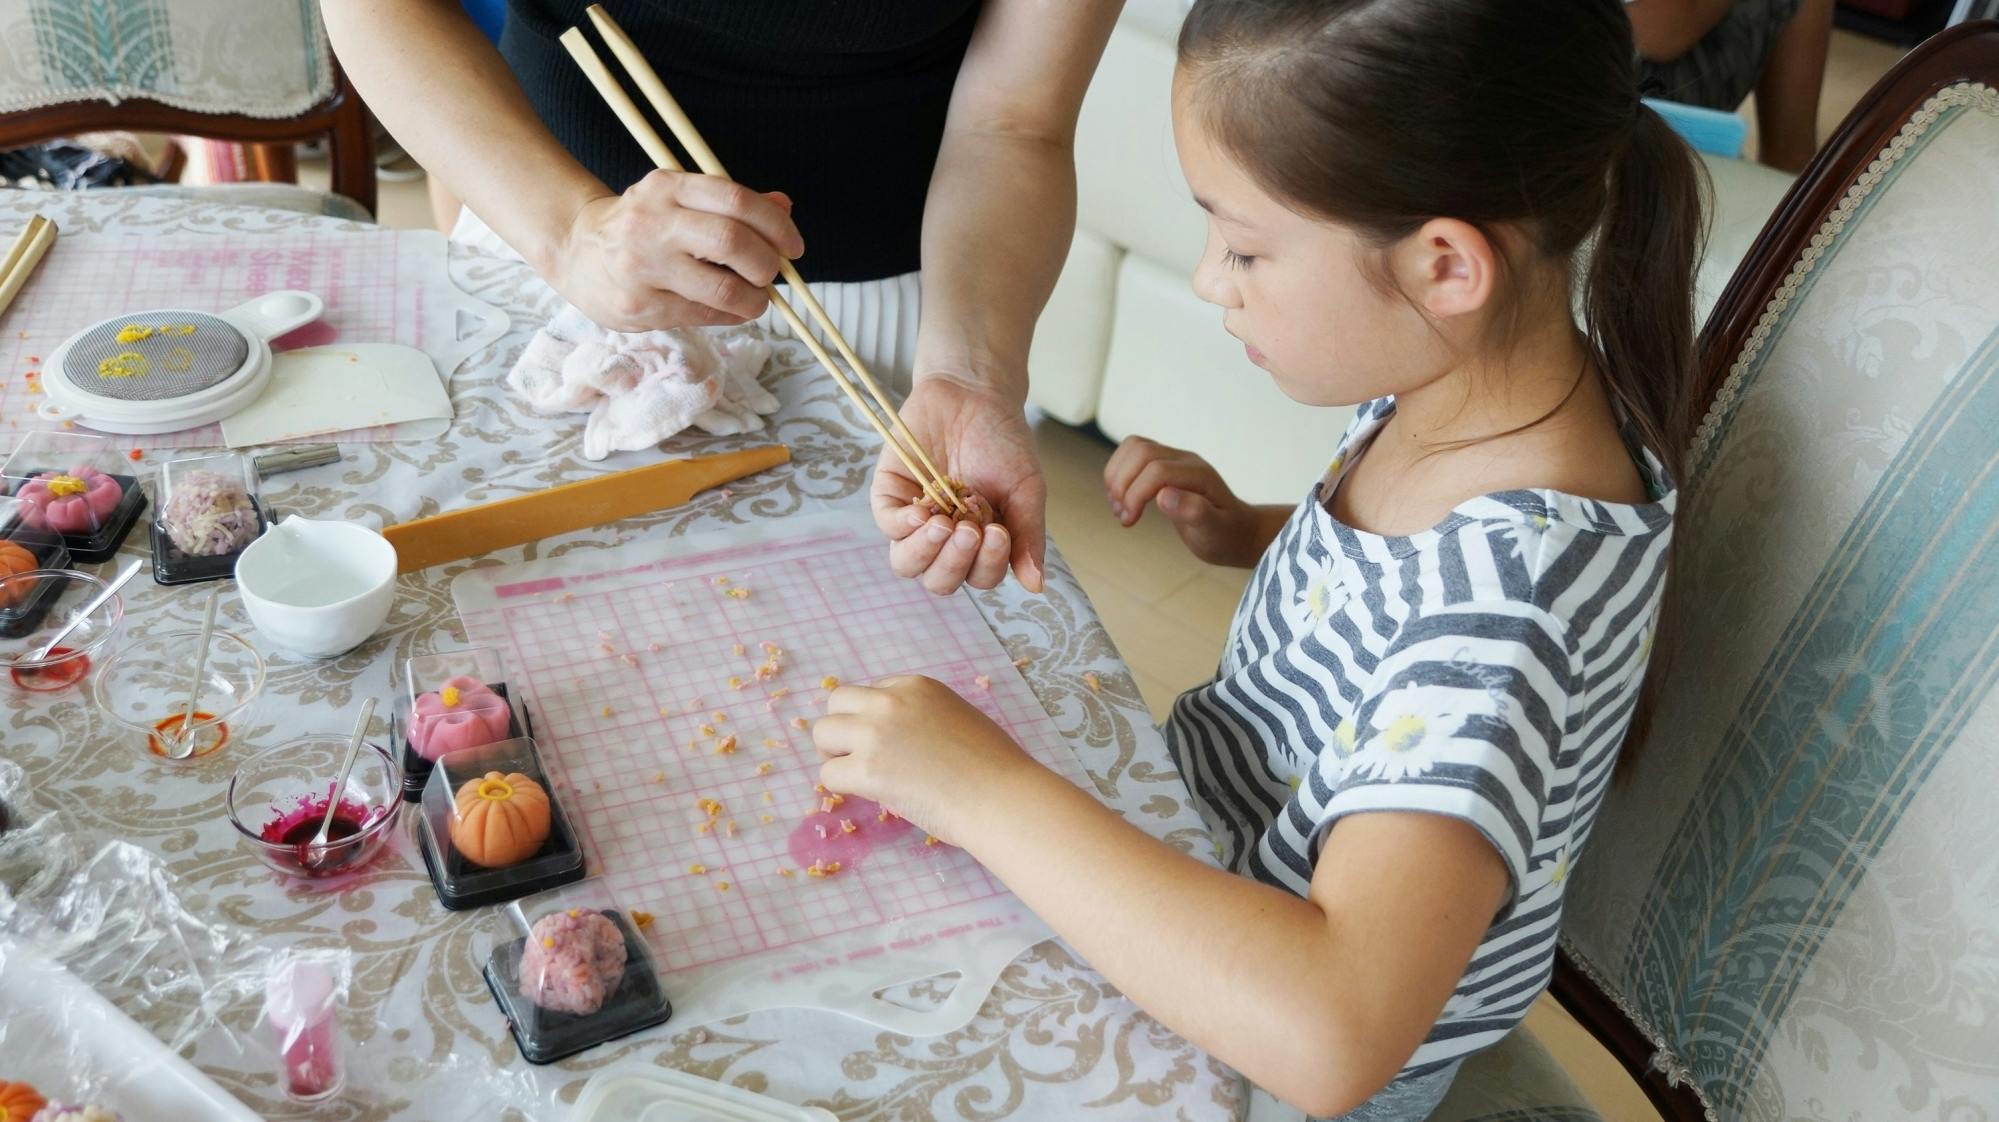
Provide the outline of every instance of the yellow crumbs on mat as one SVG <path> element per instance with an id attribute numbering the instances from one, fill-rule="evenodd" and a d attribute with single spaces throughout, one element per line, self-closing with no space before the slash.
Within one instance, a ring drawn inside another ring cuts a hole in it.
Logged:
<path id="1" fill-rule="evenodd" d="M 691 875 L 700 875 L 705 874 L 707 870 L 705 865 L 700 863 L 696 863 L 688 865 L 687 872 Z"/>
<path id="2" fill-rule="evenodd" d="M 834 676 L 829 675 L 821 679 L 820 685 L 823 689 L 830 690 L 836 689 L 840 683 L 838 678 Z"/>
<path id="3" fill-rule="evenodd" d="M 630 913 L 636 927 L 642 931 L 650 927 L 656 918 L 652 913 L 634 909 Z"/>

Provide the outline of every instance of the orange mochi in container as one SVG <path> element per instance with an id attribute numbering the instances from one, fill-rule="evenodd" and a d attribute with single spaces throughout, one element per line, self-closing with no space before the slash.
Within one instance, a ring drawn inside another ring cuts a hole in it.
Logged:
<path id="1" fill-rule="evenodd" d="M 565 783 L 548 765 L 531 739 L 515 738 L 444 754 L 434 765 L 422 790 L 422 811 L 416 832 L 418 847 L 441 904 L 455 910 L 500 903 L 570 883 L 585 876 L 583 848 L 564 811 Z"/>

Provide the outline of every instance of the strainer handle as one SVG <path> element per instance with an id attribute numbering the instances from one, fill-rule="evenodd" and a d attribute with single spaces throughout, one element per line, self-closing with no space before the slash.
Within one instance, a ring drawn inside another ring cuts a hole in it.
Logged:
<path id="1" fill-rule="evenodd" d="M 324 301 L 315 294 L 299 290 L 278 290 L 255 297 L 221 313 L 220 317 L 235 325 L 251 337 L 269 340 L 319 319 L 324 311 Z"/>

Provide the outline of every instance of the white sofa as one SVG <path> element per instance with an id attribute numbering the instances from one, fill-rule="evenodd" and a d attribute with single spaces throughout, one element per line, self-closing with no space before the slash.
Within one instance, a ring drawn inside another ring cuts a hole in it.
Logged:
<path id="1" fill-rule="evenodd" d="M 1193 296 L 1188 280 L 1205 244 L 1204 214 L 1192 202 L 1177 165 L 1170 132 L 1169 88 L 1184 0 L 1129 0 L 1085 101 L 1077 139 L 1079 222 L 1064 273 L 1039 324 L 1030 360 L 1031 401 L 1045 413 L 1070 424 L 1095 423 L 1114 440 L 1136 433 L 1197 451 L 1211 460 L 1240 495 L 1258 502 L 1295 502 L 1318 475 L 1351 410 L 1307 408 L 1285 398 L 1220 327 L 1220 312 Z M 1716 198 L 1709 252 L 1702 269 L 1700 310 L 1704 314 L 1789 184 L 1789 177 L 1745 161 L 1709 158 Z"/>

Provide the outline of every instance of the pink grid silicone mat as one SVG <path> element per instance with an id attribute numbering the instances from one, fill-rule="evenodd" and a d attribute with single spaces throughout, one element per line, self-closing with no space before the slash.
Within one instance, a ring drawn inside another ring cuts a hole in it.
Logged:
<path id="1" fill-rule="evenodd" d="M 33 411 L 40 399 L 32 373 L 68 337 L 107 318 L 154 309 L 185 309 L 218 312 L 275 289 L 301 289 L 321 296 L 327 307 L 322 319 L 274 340 L 274 350 L 342 343 L 392 343 L 421 348 L 429 271 L 443 272 L 436 236 L 414 237 L 422 232 L 385 230 L 362 232 L 289 232 L 281 234 L 169 235 L 63 234 L 0 322 L 0 414 L 10 431 L 59 428 Z M 211 425 L 180 432 L 130 438 L 147 448 L 221 447 L 220 426 Z M 394 439 L 390 427 L 309 438 L 313 440 L 369 441 Z"/>
<path id="2" fill-rule="evenodd" d="M 1011 895 L 973 859 L 859 799 L 826 810 L 811 736 L 795 724 L 824 713 L 825 678 L 856 682 L 915 672 L 943 680 L 1004 726 L 1037 760 L 1086 787 L 1080 766 L 969 596 L 936 597 L 888 572 L 872 524 L 837 515 L 834 519 L 791 519 L 789 536 L 761 527 L 463 574 L 452 588 L 470 643 L 499 648 L 531 709 L 538 742 L 564 779 L 560 794 L 582 828 L 588 857 L 625 907 L 653 913 L 651 945 L 677 1005 L 686 1007 L 687 976 L 727 967 L 734 978 L 778 983 L 865 956 L 881 980 L 902 981 L 934 971 L 938 945 L 968 926 L 1020 926 L 1028 935 L 1006 957 L 1046 935 Z M 781 650 L 777 675 L 759 682 L 768 642 Z M 812 862 L 841 861 L 840 872 L 820 879 L 807 874 Z M 904 968 L 894 964 L 899 949 L 920 950 Z M 814 1004 L 795 995 L 768 1004 Z M 701 799 L 721 804 L 712 817 Z"/>

